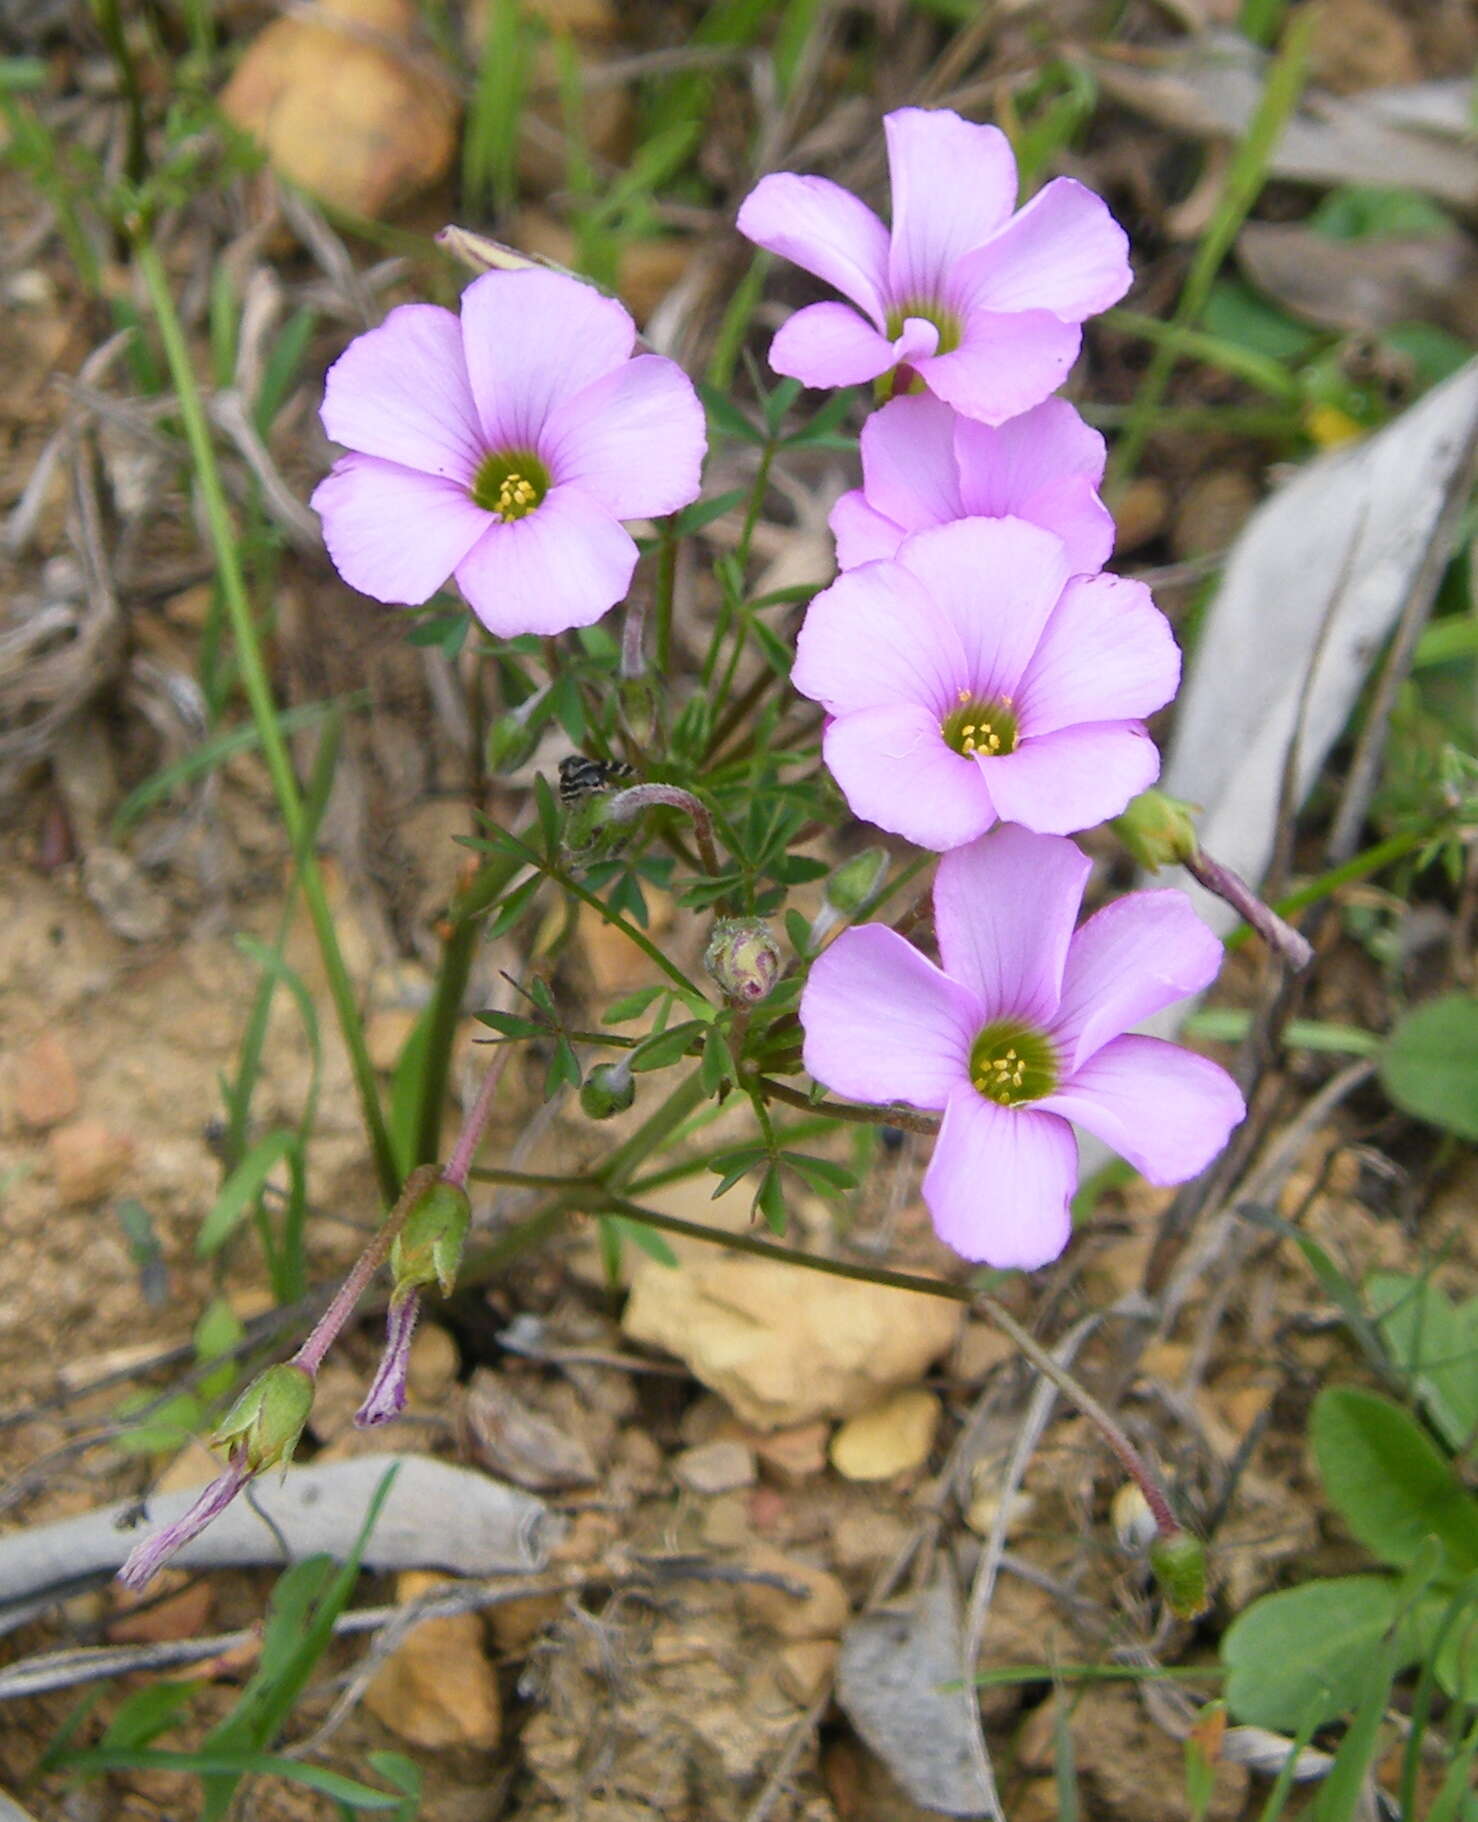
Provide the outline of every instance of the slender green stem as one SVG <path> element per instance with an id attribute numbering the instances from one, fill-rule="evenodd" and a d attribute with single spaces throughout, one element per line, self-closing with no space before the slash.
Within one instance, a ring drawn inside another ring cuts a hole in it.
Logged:
<path id="1" fill-rule="evenodd" d="M 593 1186 L 596 1180 L 589 1177 L 529 1172 L 493 1166 L 473 1166 L 468 1173 L 469 1180 L 501 1186 L 579 1191 Z"/>
<path id="2" fill-rule="evenodd" d="M 1140 1487 L 1162 1537 L 1171 1537 L 1182 1530 L 1154 1473 L 1113 1417 L 1071 1373 L 1061 1366 L 997 1300 L 983 1293 L 977 1295 L 975 1306 L 1009 1338 L 1021 1353 L 1095 1426 L 1128 1475 Z"/>
<path id="3" fill-rule="evenodd" d="M 549 861 L 515 836 L 508 836 L 509 841 L 518 841 L 523 850 L 522 861 L 536 868 L 559 885 L 567 893 L 587 904 L 599 914 L 603 920 L 615 926 L 687 995 L 703 997 L 678 967 L 642 931 L 578 881 L 565 869 Z"/>
<path id="4" fill-rule="evenodd" d="M 321 874 L 312 847 L 303 802 L 279 724 L 268 672 L 237 552 L 235 535 L 201 395 L 163 264 L 145 230 L 135 232 L 135 260 L 150 298 L 176 393 L 208 523 L 222 593 L 231 621 L 241 674 L 282 818 L 298 865 L 303 896 L 312 921 L 330 993 L 350 1062 L 382 1192 L 392 1198 L 399 1188 L 399 1177 L 352 985 L 338 942 Z"/>
<path id="5" fill-rule="evenodd" d="M 856 1106 L 829 1101 L 816 1102 L 804 1093 L 767 1077 L 758 1077 L 754 1085 L 766 1097 L 826 1118 L 851 1123 L 892 1126 L 904 1130 L 933 1135 L 939 1131 L 938 1119 L 906 1109 Z"/>
<path id="6" fill-rule="evenodd" d="M 599 1180 L 604 1184 L 624 1186 L 637 1166 L 672 1134 L 707 1097 L 700 1081 L 698 1071 L 684 1079 L 638 1130 L 613 1151 L 599 1170 Z"/>
<path id="7" fill-rule="evenodd" d="M 880 1267 L 821 1257 L 742 1233 L 731 1232 L 656 1211 L 600 1188 L 593 1188 L 577 1204 L 591 1214 L 617 1214 L 634 1222 L 735 1251 L 772 1259 L 832 1276 L 912 1291 L 965 1304 L 975 1302 L 976 1294 L 970 1287 Z"/>
<path id="8" fill-rule="evenodd" d="M 736 1251 L 769 1258 L 828 1275 L 910 1291 L 970 1305 L 997 1325 L 1023 1355 L 1093 1424 L 1126 1471 L 1143 1492 L 1162 1537 L 1173 1537 L 1182 1530 L 1153 1472 L 1114 1419 L 1092 1394 L 993 1298 L 962 1285 L 874 1266 L 826 1258 L 744 1234 L 737 1234 L 656 1211 L 595 1186 L 574 1204 L 593 1214 L 615 1213 L 641 1224 Z"/>
<path id="9" fill-rule="evenodd" d="M 454 1035 L 481 933 L 482 919 L 507 890 L 526 863 L 519 856 L 500 853 L 488 860 L 448 908 L 444 941 L 432 998 L 426 1013 L 427 1022 L 415 1128 L 414 1162 L 434 1162 L 440 1154 L 443 1112 L 449 1076 Z"/>
<path id="10" fill-rule="evenodd" d="M 310 1373 L 316 1373 L 327 1353 L 381 1265 L 388 1258 L 395 1239 L 409 1215 L 437 1179 L 435 1167 L 427 1165 L 411 1173 L 389 1214 L 359 1257 L 292 1361 Z"/>

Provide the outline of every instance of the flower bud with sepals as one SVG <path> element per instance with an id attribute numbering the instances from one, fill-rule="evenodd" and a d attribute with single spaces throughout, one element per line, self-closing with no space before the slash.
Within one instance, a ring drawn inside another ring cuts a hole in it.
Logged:
<path id="1" fill-rule="evenodd" d="M 314 1377 L 302 1366 L 288 1361 L 267 1368 L 246 1387 L 213 1431 L 212 1443 L 230 1448 L 232 1461 L 238 1458 L 248 1473 L 257 1474 L 272 1466 L 289 1463 L 311 1413 L 314 1397 Z"/>
<path id="2" fill-rule="evenodd" d="M 1203 1543 L 1187 1531 L 1177 1530 L 1168 1534 L 1163 1532 L 1149 1548 L 1149 1563 L 1156 1582 L 1171 1611 L 1178 1619 L 1195 1619 L 1208 1607 L 1207 1578 L 1207 1552 Z"/>
<path id="3" fill-rule="evenodd" d="M 1151 871 L 1178 862 L 1205 889 L 1231 906 L 1293 970 L 1301 970 L 1311 962 L 1313 951 L 1306 939 L 1262 900 L 1239 874 L 1207 854 L 1198 841 L 1190 805 L 1152 788 L 1134 799 L 1112 826 L 1134 858 Z"/>
<path id="4" fill-rule="evenodd" d="M 837 868 L 826 879 L 823 889 L 823 904 L 813 921 L 807 936 L 807 951 L 814 953 L 833 929 L 865 908 L 881 884 L 888 862 L 886 849 L 869 846 Z"/>
<path id="5" fill-rule="evenodd" d="M 599 1120 L 610 1118 L 629 1109 L 634 1102 L 635 1088 L 632 1070 L 625 1060 L 597 1064 L 589 1072 L 581 1088 L 580 1100 L 582 1110 L 590 1119 Z"/>
<path id="6" fill-rule="evenodd" d="M 397 1295 L 435 1282 L 444 1295 L 449 1295 L 454 1287 L 470 1221 L 470 1203 L 465 1189 L 439 1178 L 422 1191 L 391 1246 L 390 1267 Z"/>
<path id="7" fill-rule="evenodd" d="M 729 999 L 740 1005 L 751 1006 L 763 1001 L 774 988 L 781 971 L 781 952 L 765 921 L 757 918 L 721 919 L 715 923 L 704 957 L 705 968 Z"/>

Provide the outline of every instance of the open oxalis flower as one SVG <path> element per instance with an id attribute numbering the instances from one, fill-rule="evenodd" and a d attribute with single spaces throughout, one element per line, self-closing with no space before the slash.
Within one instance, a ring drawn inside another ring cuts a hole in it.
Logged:
<path id="1" fill-rule="evenodd" d="M 793 683 L 834 717 L 823 738 L 825 760 L 856 816 L 925 847 L 946 851 L 972 841 L 1001 819 L 1043 833 L 1068 834 L 1115 816 L 1158 776 L 1159 756 L 1140 719 L 1171 699 L 1181 664 L 1171 630 L 1141 583 L 1107 575 L 1071 577 L 1062 540 L 1017 518 L 962 520 L 906 537 L 896 557 L 850 569 L 812 601 L 798 637 Z"/>
<path id="2" fill-rule="evenodd" d="M 769 351 L 772 368 L 816 388 L 855 384 L 893 373 L 900 392 L 917 377 L 929 391 L 967 416 L 995 425 L 1032 407 L 1056 390 L 1079 352 L 1082 321 L 1119 301 L 1131 284 L 1127 238 L 1099 197 L 1071 179 L 1054 179 L 1017 212 L 1017 171 L 1009 142 L 999 129 L 966 121 L 952 111 L 903 108 L 884 117 L 892 190 L 892 231 L 858 198 L 827 179 L 781 172 L 763 178 L 738 212 L 739 232 L 837 288 L 857 308 L 826 301 L 798 311 L 779 330 Z"/>
<path id="3" fill-rule="evenodd" d="M 1115 523 L 1096 491 L 1105 471 L 1106 443 L 1064 399 L 1052 398 L 995 428 L 970 420 L 926 394 L 895 399 L 869 416 L 861 431 L 862 488 L 841 495 L 829 515 L 840 569 L 847 570 L 865 562 L 894 556 L 906 534 L 966 517 L 1018 517 L 1062 538 L 1071 574 L 1097 573 L 1113 551 Z"/>
<path id="4" fill-rule="evenodd" d="M 426 600 L 453 575 L 479 621 L 497 635 L 550 634 L 594 622 L 627 592 L 638 550 L 620 521 L 668 514 L 697 497 L 705 442 L 703 411 L 689 381 L 675 363 L 658 356 L 631 357 L 636 329 L 624 307 L 576 280 L 541 270 L 490 272 L 467 286 L 458 316 L 436 305 L 406 304 L 352 343 L 328 373 L 321 418 L 330 437 L 349 448 L 312 496 L 333 563 L 350 586 L 381 602 L 414 605 Z"/>
<path id="5" fill-rule="evenodd" d="M 1130 1027 L 1210 983 L 1219 968 L 1222 946 L 1176 890 L 1135 892 L 1104 907 L 1073 933 L 1090 863 L 1073 842 L 1008 826 L 942 858 L 935 880 L 934 917 L 942 969 L 881 923 L 846 929 L 813 965 L 800 1005 L 806 1069 L 829 1089 L 858 1101 L 905 1104 L 945 1115 L 922 1188 L 937 1233 L 963 1257 L 1003 1268 L 1035 1268 L 1055 1258 L 1068 1242 L 1078 1150 L 1070 1122 L 1099 1136 L 1154 1184 L 1186 1181 L 1210 1163 L 1245 1112 L 1241 1094 L 1218 1064 L 1163 1040 L 1128 1033 Z"/>

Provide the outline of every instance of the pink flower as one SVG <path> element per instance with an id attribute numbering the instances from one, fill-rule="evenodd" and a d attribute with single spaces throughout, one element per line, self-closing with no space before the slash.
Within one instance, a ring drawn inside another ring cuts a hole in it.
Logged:
<path id="1" fill-rule="evenodd" d="M 623 306 L 575 280 L 541 270 L 485 273 L 463 292 L 460 316 L 433 305 L 404 305 L 352 343 L 328 373 L 321 417 L 328 434 L 354 452 L 341 458 L 313 495 L 333 562 L 348 584 L 379 602 L 419 605 L 453 574 L 476 616 L 495 634 L 552 633 L 593 622 L 626 593 L 636 561 L 637 548 L 619 521 L 670 513 L 697 497 L 705 440 L 703 412 L 690 383 L 673 362 L 653 355 L 630 358 L 636 331 Z"/>
<path id="2" fill-rule="evenodd" d="M 399 1289 L 392 1295 L 387 1312 L 386 1342 L 371 1385 L 353 1420 L 358 1428 L 375 1427 L 392 1420 L 403 1410 L 406 1401 L 409 1354 L 420 1309 L 420 1294 L 415 1288 Z"/>
<path id="3" fill-rule="evenodd" d="M 1078 1166 L 1072 1122 L 1099 1136 L 1154 1184 L 1178 1183 L 1196 1175 L 1217 1153 L 1246 1111 L 1237 1087 L 1216 1063 L 1159 1039 L 1127 1034 L 1131 1026 L 1210 983 L 1219 968 L 1222 947 L 1177 890 L 1144 891 L 1114 901 L 1073 931 L 1090 864 L 1073 842 L 1008 826 L 942 858 L 934 887 L 934 916 L 942 969 L 881 923 L 846 929 L 813 965 L 800 1003 L 806 1069 L 834 1092 L 861 1101 L 943 1111 L 944 1118 L 922 1189 L 937 1232 L 958 1254 L 999 1267 L 1037 1268 L 1066 1246 Z"/>
<path id="4" fill-rule="evenodd" d="M 812 601 L 799 635 L 792 682 L 834 716 L 823 738 L 826 761 L 855 815 L 925 847 L 946 851 L 972 841 L 1000 819 L 1049 834 L 1068 834 L 1116 815 L 1158 776 L 1159 756 L 1140 718 L 1169 701 L 1179 680 L 1179 654 L 1169 627 L 1142 584 L 1108 575 L 1070 577 L 1063 542 L 1035 525 L 1009 518 L 963 520 L 915 533 L 901 543 L 896 557 L 851 569 Z"/>
<path id="5" fill-rule="evenodd" d="M 1105 467 L 1105 442 L 1065 400 L 1052 398 L 995 428 L 965 418 L 927 394 L 895 399 L 869 417 L 861 432 L 863 488 L 842 495 L 829 517 L 843 571 L 868 561 L 894 556 L 906 534 L 966 517 L 1018 517 L 1056 534 L 1066 546 L 1069 569 L 1074 574 L 1098 572 L 1113 550 L 1115 522 L 1096 492 Z"/>
<path id="6" fill-rule="evenodd" d="M 226 1469 L 208 1484 L 195 1501 L 181 1517 L 155 1531 L 135 1545 L 118 1573 L 118 1579 L 126 1586 L 136 1590 L 144 1588 L 161 1567 L 182 1548 L 207 1528 L 253 1478 L 254 1470 L 248 1465 L 245 1447 L 232 1450 Z"/>
<path id="7" fill-rule="evenodd" d="M 1131 281 L 1126 237 L 1100 198 L 1071 179 L 1054 179 L 1018 212 L 1015 161 L 1005 134 L 945 110 L 904 108 L 884 117 L 892 184 L 892 232 L 856 196 L 823 178 L 783 173 L 764 177 L 740 209 L 737 226 L 753 242 L 791 260 L 843 293 L 857 309 L 833 302 L 813 304 L 792 316 L 776 335 L 769 356 L 774 370 L 817 388 L 856 384 L 903 368 L 963 415 L 995 425 L 1036 405 L 1057 389 L 1079 351 L 1082 321 L 1122 298 Z"/>

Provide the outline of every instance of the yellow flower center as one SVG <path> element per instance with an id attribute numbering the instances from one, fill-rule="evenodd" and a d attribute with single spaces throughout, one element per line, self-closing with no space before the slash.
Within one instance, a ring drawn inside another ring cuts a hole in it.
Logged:
<path id="1" fill-rule="evenodd" d="M 1057 1058 L 1049 1041 L 1041 1034 L 1015 1020 L 996 1021 L 981 1032 L 971 1050 L 969 1072 L 972 1085 L 984 1097 L 1002 1106 L 1016 1106 L 1036 1101 L 1053 1092 L 1058 1080 Z"/>
<path id="2" fill-rule="evenodd" d="M 966 757 L 994 757 L 1009 754 L 1015 750 L 1017 739 L 1017 724 L 1010 700 L 988 700 L 961 690 L 958 705 L 941 723 L 941 734 L 945 742 L 954 752 Z"/>
<path id="3" fill-rule="evenodd" d="M 506 523 L 522 519 L 534 511 L 545 497 L 551 484 L 548 470 L 538 456 L 527 450 L 487 454 L 479 466 L 470 491 L 474 503 Z"/>

